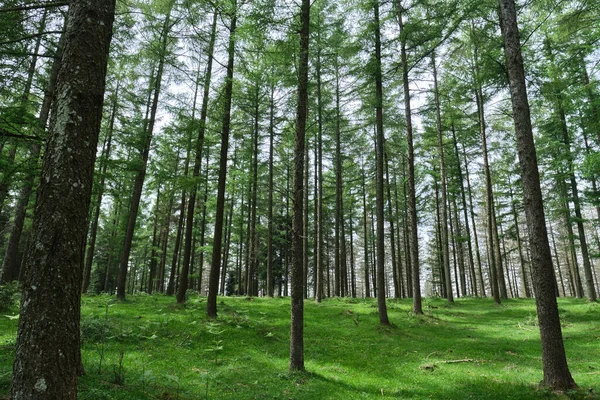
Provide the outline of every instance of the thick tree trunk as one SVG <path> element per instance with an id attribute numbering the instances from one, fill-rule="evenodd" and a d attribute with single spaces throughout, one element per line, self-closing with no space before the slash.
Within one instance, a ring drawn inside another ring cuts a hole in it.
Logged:
<path id="1" fill-rule="evenodd" d="M 217 197 L 216 212 L 213 241 L 213 250 L 209 281 L 209 289 L 207 303 L 207 314 L 209 318 L 217 318 L 217 299 L 219 276 L 219 270 L 221 263 L 222 244 L 226 181 L 227 163 L 231 117 L 231 110 L 233 86 L 234 61 L 235 49 L 235 37 L 237 18 L 236 2 L 234 0 L 234 8 L 229 29 L 230 34 L 228 48 L 228 56 L 227 73 L 225 82 L 224 105 L 223 122 L 222 126 Z"/>
<path id="2" fill-rule="evenodd" d="M 543 383 L 555 390 L 567 390 L 577 387 L 568 369 L 555 293 L 555 279 L 546 227 L 536 152 L 533 136 L 525 80 L 525 76 L 514 0 L 500 0 L 501 23 L 512 104 L 518 153 L 523 185 L 524 206 L 529 230 L 533 276 L 542 347 L 542 356 L 544 376 Z"/>
<path id="3" fill-rule="evenodd" d="M 80 350 L 80 306 L 82 269 L 97 142 L 102 114 L 106 71 L 115 7 L 115 0 L 97 0 L 93 2 L 74 0 L 70 3 L 65 44 L 58 75 L 53 113 L 44 159 L 33 222 L 32 235 L 24 266 L 24 279 L 11 394 L 13 399 L 76 399 L 78 375 L 82 373 Z"/>
<path id="4" fill-rule="evenodd" d="M 302 0 L 300 15 L 301 24 L 300 35 L 300 50 L 298 66 L 298 79 L 294 155 L 293 204 L 294 208 L 292 226 L 292 270 L 291 303 L 290 362 L 289 368 L 291 372 L 304 370 L 304 337 L 303 333 L 304 323 L 303 282 L 303 242 L 302 238 L 303 220 L 304 182 L 304 164 L 306 124 L 308 109 L 308 65 L 310 0 Z"/>

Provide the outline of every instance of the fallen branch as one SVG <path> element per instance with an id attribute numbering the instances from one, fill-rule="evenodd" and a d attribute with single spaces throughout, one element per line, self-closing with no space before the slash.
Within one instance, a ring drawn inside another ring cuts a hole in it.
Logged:
<path id="1" fill-rule="evenodd" d="M 475 362 L 476 360 L 468 358 L 464 358 L 466 359 L 452 360 L 441 361 L 439 362 L 445 364 L 458 363 Z"/>
<path id="2" fill-rule="evenodd" d="M 521 324 L 519 321 L 518 325 L 519 329 L 530 331 L 532 331 L 532 329 L 526 328 L 521 326 Z"/>

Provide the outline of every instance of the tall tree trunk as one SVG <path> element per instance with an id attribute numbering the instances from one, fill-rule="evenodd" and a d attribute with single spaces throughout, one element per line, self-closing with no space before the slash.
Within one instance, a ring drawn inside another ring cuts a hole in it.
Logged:
<path id="1" fill-rule="evenodd" d="M 566 239 L 568 248 L 566 253 L 566 257 L 571 260 L 569 264 L 571 292 L 578 298 L 583 298 L 584 294 L 579 269 L 578 261 L 575 248 L 575 236 L 573 230 L 571 218 L 571 213 L 568 198 L 569 194 L 568 193 L 567 183 L 563 179 L 557 178 L 557 186 L 559 189 L 561 195 L 563 206 L 563 211 L 562 216 L 567 235 Z"/>
<path id="2" fill-rule="evenodd" d="M 153 234 L 151 253 L 150 265 L 148 278 L 147 291 L 148 294 L 152 294 L 154 287 L 154 280 L 156 275 L 156 271 L 158 263 L 158 258 L 157 249 L 159 245 L 158 230 L 159 213 L 159 209 L 161 193 L 161 185 L 159 184 L 157 188 L 157 194 L 154 213 Z"/>
<path id="3" fill-rule="evenodd" d="M 219 165 L 218 187 L 213 242 L 213 250 L 209 282 L 209 289 L 207 303 L 207 314 L 209 318 L 217 318 L 217 298 L 219 275 L 219 269 L 221 264 L 221 260 L 225 198 L 227 163 L 231 117 L 231 109 L 233 86 L 234 58 L 235 52 L 235 35 L 237 20 L 237 5 L 235 0 L 233 2 L 233 12 L 229 29 L 228 57 L 227 72 L 225 83 L 224 104 L 224 108 L 221 138 L 221 145 Z"/>
<path id="4" fill-rule="evenodd" d="M 367 213 L 366 196 L 366 179 L 365 175 L 364 166 L 361 166 L 362 186 L 363 212 L 363 241 L 364 247 L 363 251 L 364 255 L 364 297 L 369 299 L 370 295 L 370 271 L 369 238 Z"/>
<path id="5" fill-rule="evenodd" d="M 309 239 L 309 196 L 308 198 L 309 190 L 309 141 L 307 137 L 305 147 L 304 183 L 303 226 L 303 295 L 304 299 L 308 298 L 308 281 Z"/>
<path id="6" fill-rule="evenodd" d="M 110 119 L 107 136 L 103 153 L 102 162 L 100 168 L 100 181 L 98 185 L 98 191 L 94 213 L 89 235 L 88 246 L 84 268 L 84 273 L 82 289 L 82 293 L 87 293 L 90 282 L 91 271 L 95 248 L 99 220 L 101 205 L 104 192 L 105 180 L 111 153 L 112 137 L 114 130 L 114 125 L 116 118 L 118 104 L 118 100 L 120 84 L 118 83 L 113 95 Z"/>
<path id="7" fill-rule="evenodd" d="M 351 284 L 350 288 L 352 297 L 355 298 L 357 297 L 356 288 L 356 276 L 355 265 L 354 244 L 353 246 L 354 240 L 353 215 L 354 211 L 354 206 L 353 201 L 351 205 L 351 210 L 349 222 L 350 223 L 349 227 L 350 233 L 350 262 Z"/>
<path id="8" fill-rule="evenodd" d="M 521 277 L 523 292 L 526 298 L 530 298 L 531 294 L 529 286 L 528 277 L 526 266 L 527 262 L 524 256 L 522 243 L 520 231 L 517 211 L 515 201 L 513 198 L 512 184 L 509 179 L 509 192 L 511 204 L 511 211 L 513 216 L 513 220 L 515 225 L 515 233 L 516 237 L 520 263 L 521 269 Z"/>
<path id="9" fill-rule="evenodd" d="M 232 197 L 229 209 L 229 213 L 225 218 L 225 246 L 223 250 L 221 273 L 220 286 L 219 293 L 225 297 L 226 280 L 229 260 L 231 237 L 233 226 L 232 220 L 233 216 L 233 197 Z"/>
<path id="10" fill-rule="evenodd" d="M 575 213 L 581 252 L 583 263 L 584 274 L 586 283 L 586 296 L 589 302 L 595 302 L 597 297 L 592 272 L 588 247 L 582 215 L 577 183 L 573 167 L 573 157 L 571 151 L 570 139 L 566 119 L 564 108 L 562 104 L 562 95 L 557 100 L 557 104 L 563 137 L 564 142 L 566 149 L 566 154 L 569 172 L 569 178 L 571 187 L 572 199 Z"/>
<path id="11" fill-rule="evenodd" d="M 383 129 L 383 90 L 382 79 L 380 25 L 379 8 L 379 0 L 373 0 L 375 45 L 375 67 L 376 113 L 376 203 L 377 225 L 376 233 L 377 247 L 376 273 L 378 290 L 377 293 L 377 299 L 379 315 L 379 321 L 381 325 L 390 325 L 387 313 L 385 283 L 385 244 L 384 221 L 385 208 L 384 203 L 384 145 L 385 137 Z"/>
<path id="12" fill-rule="evenodd" d="M 558 276 L 562 291 L 562 296 L 566 297 L 566 290 L 562 274 L 559 257 L 558 255 L 554 233 L 552 226 L 549 222 L 547 225 L 548 225 L 552 242 L 554 254 L 556 261 L 556 268 L 558 272 Z"/>
<path id="13" fill-rule="evenodd" d="M 451 275 L 450 272 L 450 261 L 448 227 L 449 220 L 448 211 L 447 186 L 446 167 L 445 162 L 443 136 L 441 121 L 441 110 L 439 98 L 439 94 L 437 76 L 437 69 L 435 59 L 435 53 L 432 53 L 431 59 L 433 71 L 434 85 L 434 98 L 436 113 L 436 122 L 438 153 L 440 166 L 441 184 L 441 236 L 443 255 L 443 265 L 445 277 L 446 297 L 448 302 L 454 302 Z"/>
<path id="14" fill-rule="evenodd" d="M 142 192 L 153 134 L 161 88 L 164 65 L 168 40 L 168 36 L 171 26 L 170 19 L 173 2 L 171 0 L 161 32 L 161 44 L 160 55 L 156 75 L 154 78 L 154 88 L 150 117 L 144 124 L 143 135 L 144 133 L 144 146 L 141 155 L 141 159 L 142 163 L 134 181 L 133 191 L 123 246 L 122 255 L 119 268 L 119 275 L 117 287 L 117 298 L 121 300 L 125 299 L 125 289 L 129 260 L 140 201 L 141 200 Z"/>
<path id="15" fill-rule="evenodd" d="M 239 236 L 238 248 L 236 272 L 236 289 L 235 294 L 240 296 L 243 292 L 242 283 L 242 267 L 244 251 L 244 216 L 243 218 L 244 212 L 245 199 L 244 194 L 245 192 L 242 187 L 241 194 L 241 198 L 239 210 L 239 224 L 238 228 Z"/>
<path id="16" fill-rule="evenodd" d="M 266 294 L 269 298 L 274 296 L 273 256 L 274 258 L 273 243 L 273 203 L 274 181 L 274 139 L 275 131 L 274 133 L 275 122 L 274 124 L 275 109 L 274 98 L 275 88 L 274 84 L 271 84 L 270 89 L 269 116 L 269 148 L 268 171 L 268 193 L 267 216 L 268 227 L 267 238 L 267 259 Z"/>
<path id="17" fill-rule="evenodd" d="M 466 151 L 463 144 L 462 154 L 465 166 L 465 176 L 467 184 L 467 190 L 469 202 L 469 206 L 471 221 L 471 225 L 473 228 L 473 240 L 475 244 L 475 249 L 477 264 L 477 275 L 479 279 L 479 286 L 482 296 L 486 298 L 486 293 L 485 282 L 483 276 L 483 271 L 477 231 L 477 226 L 475 222 L 475 213 L 473 203 L 473 196 L 471 188 Z"/>
<path id="18" fill-rule="evenodd" d="M 317 29 L 317 38 L 316 63 L 315 68 L 317 84 L 316 92 L 317 100 L 317 133 L 316 144 L 317 148 L 316 161 L 317 168 L 316 175 L 315 220 L 315 230 L 316 234 L 315 238 L 316 246 L 315 262 L 317 271 L 316 275 L 317 279 L 315 298 L 315 302 L 321 302 L 324 295 L 324 251 L 323 228 L 323 187 L 322 183 L 323 179 L 322 152 L 323 118 L 322 84 L 321 79 L 321 56 L 320 29 Z M 321 14 L 318 14 L 319 19 Z"/>
<path id="19" fill-rule="evenodd" d="M 250 201 L 250 218 L 249 223 L 250 227 L 248 237 L 249 270 L 246 285 L 246 292 L 248 296 L 255 296 L 254 287 L 257 259 L 257 245 L 256 247 L 257 237 L 256 230 L 258 186 L 258 148 L 259 126 L 259 85 L 255 86 L 254 103 L 254 116 L 252 160 L 251 194 Z"/>
<path id="20" fill-rule="evenodd" d="M 310 0 L 302 0 L 300 14 L 301 23 L 300 36 L 300 49 L 298 67 L 298 79 L 294 155 L 293 203 L 294 208 L 292 226 L 292 275 L 291 298 L 290 368 L 291 372 L 304 370 L 304 338 L 303 334 L 304 322 L 303 283 L 303 242 L 302 238 L 304 189 L 304 163 L 306 124 L 308 109 L 308 65 Z"/>
<path id="21" fill-rule="evenodd" d="M 113 204 L 113 212 L 112 225 L 110 235 L 109 243 L 113 244 L 118 231 L 121 212 L 121 201 L 118 197 Z M 100 290 L 106 293 L 112 293 L 112 289 L 109 290 L 109 281 L 112 275 L 112 261 L 115 253 L 115 249 L 111 249 L 109 252 L 106 263 L 103 280 L 103 284 Z"/>
<path id="22" fill-rule="evenodd" d="M 442 248 L 443 246 L 441 220 L 441 210 L 440 191 L 438 182 L 434 179 L 434 186 L 436 211 L 435 216 L 435 228 L 436 250 L 438 267 L 439 281 L 437 279 L 433 279 L 434 284 L 438 283 L 440 287 L 440 296 L 446 298 L 448 289 L 445 283 L 446 272 L 444 268 L 444 254 Z M 432 276 L 435 277 L 433 273 L 433 267 L 432 270 Z M 451 286 L 449 290 L 452 290 Z M 435 173 L 435 166 L 434 171 Z"/>
<path id="23" fill-rule="evenodd" d="M 335 292 L 336 296 L 347 296 L 347 264 L 344 219 L 343 190 L 343 174 L 341 146 L 341 121 L 339 60 L 337 54 L 334 58 L 335 90 L 335 162 L 336 188 L 336 214 L 335 237 Z"/>
<path id="24" fill-rule="evenodd" d="M 453 196 L 452 205 L 453 206 L 454 218 L 456 229 L 455 241 L 456 245 L 456 253 L 458 260 L 459 277 L 461 290 L 463 296 L 467 295 L 467 281 L 466 276 L 468 271 L 466 270 L 465 265 L 464 248 L 462 242 L 462 232 L 456 196 Z M 474 279 L 474 276 L 469 274 L 470 275 L 471 291 L 470 293 L 472 294 L 473 287 L 472 283 Z"/>
<path id="25" fill-rule="evenodd" d="M 398 278 L 400 290 L 400 297 L 404 298 L 406 295 L 405 284 L 403 272 L 402 251 L 402 241 L 400 223 L 400 212 L 398 190 L 398 185 L 397 181 L 396 174 L 393 175 L 394 195 L 395 212 L 397 219 L 397 226 L 396 224 L 397 232 L 397 254 Z"/>
<path id="26" fill-rule="evenodd" d="M 188 288 L 188 283 L 190 271 L 190 261 L 193 249 L 192 244 L 194 217 L 198 187 L 198 179 L 202 162 L 202 157 L 207 117 L 210 86 L 212 74 L 212 66 L 215 40 L 216 36 L 216 26 L 218 13 L 216 9 L 213 14 L 213 18 L 211 26 L 211 31 L 207 53 L 207 63 L 203 86 L 203 95 L 200 116 L 198 134 L 196 141 L 194 165 L 192 175 L 194 181 L 187 207 L 186 218 L 185 236 L 182 269 L 180 276 L 180 280 L 179 289 L 177 295 L 177 302 L 181 303 L 185 302 L 185 294 Z M 203 240 L 201 245 L 204 245 Z"/>
<path id="27" fill-rule="evenodd" d="M 404 9 L 399 0 L 396 3 L 401 40 L 401 56 L 404 98 L 406 126 L 407 156 L 408 178 L 408 199 L 409 245 L 411 268 L 413 304 L 413 312 L 416 314 L 423 314 L 422 307 L 420 283 L 420 272 L 418 242 L 418 225 L 416 205 L 415 164 L 411 108 L 407 55 L 406 48 L 406 42 L 403 19 Z"/>
<path id="28" fill-rule="evenodd" d="M 186 193 L 184 189 L 181 194 L 181 199 L 179 209 L 179 215 L 175 240 L 172 257 L 171 266 L 167 288 L 166 295 L 171 296 L 175 294 L 175 283 L 177 279 L 177 275 L 176 273 L 178 262 L 181 244 L 181 240 L 182 236 L 185 217 L 186 203 Z"/>
<path id="29" fill-rule="evenodd" d="M 476 100 L 479 119 L 479 126 L 482 143 L 482 149 L 484 164 L 484 169 L 486 193 L 487 238 L 488 258 L 490 266 L 490 271 L 491 275 L 490 280 L 492 295 L 496 304 L 501 304 L 501 295 L 499 285 L 498 273 L 499 265 L 496 255 L 495 248 L 495 237 L 494 230 L 496 226 L 495 222 L 494 205 L 494 199 L 489 162 L 484 111 L 484 101 L 481 87 L 476 87 Z M 475 58 L 477 61 L 477 54 Z"/>
<path id="30" fill-rule="evenodd" d="M 504 49 L 508 73 L 520 166 L 522 178 L 525 213 L 529 229 L 534 284 L 542 347 L 542 356 L 544 376 L 543 383 L 555 390 L 563 391 L 577 387 L 568 369 L 555 293 L 555 280 L 545 220 L 536 152 L 533 137 L 520 41 L 514 0 L 500 0 L 501 26 L 504 39 Z"/>
<path id="31" fill-rule="evenodd" d="M 392 206 L 392 201 L 390 180 L 389 173 L 389 163 L 387 153 L 387 151 L 384 151 L 385 181 L 387 200 L 387 205 L 388 217 L 390 228 L 390 246 L 392 261 L 392 266 L 394 290 L 394 298 L 400 298 L 400 283 L 398 277 L 398 271 L 396 255 L 395 230 L 394 221 L 395 217 Z"/>
<path id="32" fill-rule="evenodd" d="M 467 240 L 469 259 L 469 264 L 471 279 L 472 292 L 474 296 L 478 296 L 478 287 L 474 261 L 472 244 L 473 240 L 471 236 L 471 229 L 469 224 L 469 220 L 467 212 L 467 205 L 465 191 L 463 181 L 463 177 L 461 163 L 461 158 L 459 154 L 454 124 L 452 122 L 452 134 L 454 151 L 457 162 L 457 176 L 460 194 L 461 196 L 461 202 Z M 476 238 L 475 224 L 473 225 L 473 232 Z M 478 245 L 477 248 L 477 256 L 479 261 L 479 257 Z M 480 271 L 480 262 L 478 268 Z"/>
<path id="33" fill-rule="evenodd" d="M 32 235 L 24 266 L 25 270 L 11 393 L 13 399 L 76 399 L 78 375 L 83 373 L 80 351 L 80 311 L 82 267 L 97 143 L 100 127 L 105 86 L 106 69 L 113 25 L 115 4 L 114 0 L 81 1 L 74 0 L 70 3 L 65 44 L 57 79 L 55 99 L 33 221 Z"/>
<path id="34" fill-rule="evenodd" d="M 161 256 L 160 260 L 158 276 L 156 284 L 156 290 L 161 293 L 164 293 L 165 289 L 166 264 L 167 260 L 167 252 L 170 235 L 170 228 L 172 216 L 172 212 L 173 206 L 175 199 L 175 194 L 172 190 L 169 200 L 167 209 L 164 217 L 165 219 L 163 224 L 162 233 L 162 239 Z"/>

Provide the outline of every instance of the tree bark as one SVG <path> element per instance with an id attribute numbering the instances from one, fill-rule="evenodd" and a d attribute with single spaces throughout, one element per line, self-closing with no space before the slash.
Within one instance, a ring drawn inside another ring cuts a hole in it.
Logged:
<path id="1" fill-rule="evenodd" d="M 555 279 L 546 227 L 536 152 L 533 136 L 520 41 L 514 0 L 500 0 L 501 26 L 504 39 L 504 49 L 508 74 L 520 167 L 521 171 L 525 212 L 529 230 L 533 276 L 542 347 L 542 357 L 544 378 L 542 383 L 556 390 L 564 391 L 577 387 L 570 373 L 567 363 L 555 293 Z"/>
<path id="2" fill-rule="evenodd" d="M 303 242 L 302 238 L 303 220 L 304 182 L 303 176 L 304 172 L 304 164 L 306 124 L 308 109 L 308 77 L 310 0 L 302 0 L 300 14 L 301 27 L 300 32 L 300 49 L 298 67 L 297 105 L 296 114 L 294 156 L 293 203 L 292 240 L 292 270 L 291 303 L 290 360 L 289 368 L 291 372 L 304 370 L 304 337 L 303 333 L 304 323 L 303 282 Z"/>
<path id="3" fill-rule="evenodd" d="M 235 49 L 235 36 L 237 20 L 237 8 L 236 1 L 233 1 L 233 12 L 229 29 L 228 58 L 227 71 L 225 83 L 224 104 L 223 122 L 222 126 L 217 197 L 216 212 L 213 242 L 213 250 L 209 281 L 209 289 L 207 303 L 207 316 L 210 318 L 217 318 L 217 299 L 219 276 L 219 272 L 221 260 L 225 198 L 227 162 L 231 117 L 231 110 L 233 86 L 234 61 Z"/>
<path id="4" fill-rule="evenodd" d="M 11 394 L 13 399 L 76 399 L 78 375 L 82 372 L 80 349 L 80 310 L 82 267 L 96 151 L 102 113 L 107 63 L 113 25 L 115 4 L 114 0 L 99 0 L 93 1 L 73 0 L 70 4 L 65 45 L 58 75 L 53 110 L 34 215 L 32 235 L 24 266 L 24 279 Z"/>
<path id="5" fill-rule="evenodd" d="M 385 283 L 385 248 L 384 217 L 385 211 L 384 200 L 384 145 L 385 137 L 383 127 L 383 90 L 382 79 L 380 25 L 379 6 L 379 0 L 373 0 L 374 24 L 375 48 L 375 67 L 376 113 L 376 214 L 377 222 L 376 235 L 377 241 L 376 250 L 377 254 L 376 267 L 376 271 L 377 285 L 379 289 L 377 292 L 377 298 L 379 317 L 379 321 L 381 325 L 390 325 L 387 313 Z"/>

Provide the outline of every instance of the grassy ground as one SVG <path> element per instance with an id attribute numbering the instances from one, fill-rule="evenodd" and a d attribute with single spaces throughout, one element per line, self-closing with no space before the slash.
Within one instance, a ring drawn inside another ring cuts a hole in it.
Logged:
<path id="1" fill-rule="evenodd" d="M 109 296 L 85 296 L 82 301 L 83 358 L 86 374 L 80 381 L 80 399 L 361 399 L 388 398 L 411 399 L 546 399 L 563 398 L 598 399 L 600 391 L 600 305 L 573 299 L 559 299 L 566 349 L 572 373 L 581 390 L 559 397 L 536 387 L 542 377 L 540 347 L 533 300 L 506 300 L 501 307 L 486 299 L 460 299 L 451 305 L 440 299 L 428 299 L 424 301 L 425 317 L 412 316 L 410 300 L 388 300 L 388 311 L 393 327 L 379 328 L 375 300 L 330 299 L 321 304 L 305 302 L 305 354 L 307 373 L 290 375 L 287 371 L 289 351 L 289 299 L 219 298 L 219 320 L 210 323 L 205 317 L 206 298 L 191 297 L 185 306 L 176 306 L 173 297 L 131 296 L 126 303 L 117 303 Z M 17 320 L 8 318 L 18 310 L 12 309 L 0 316 L 0 397 L 9 392 Z"/>

